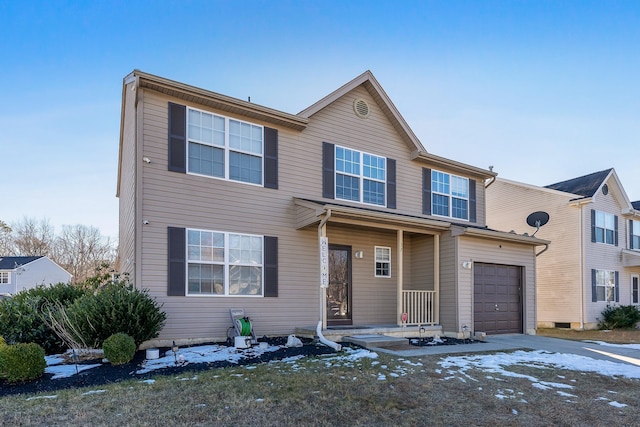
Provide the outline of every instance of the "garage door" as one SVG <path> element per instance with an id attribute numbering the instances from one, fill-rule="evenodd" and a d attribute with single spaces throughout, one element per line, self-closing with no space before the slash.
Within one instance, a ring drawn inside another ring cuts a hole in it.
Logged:
<path id="1" fill-rule="evenodd" d="M 521 282 L 522 278 L 521 267 L 513 266 L 492 264 L 474 263 L 474 331 L 490 334 L 522 333 L 522 299 Z"/>

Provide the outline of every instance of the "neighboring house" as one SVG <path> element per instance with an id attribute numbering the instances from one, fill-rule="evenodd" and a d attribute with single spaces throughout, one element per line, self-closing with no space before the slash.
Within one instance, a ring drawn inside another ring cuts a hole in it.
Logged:
<path id="1" fill-rule="evenodd" d="M 137 287 L 148 288 L 169 316 L 158 340 L 223 339 L 231 325 L 228 309 L 243 308 L 252 319 L 257 335 L 312 334 L 318 322 L 327 334 L 365 327 L 392 333 L 402 332 L 403 312 L 414 336 L 420 324 L 457 337 L 477 333 L 535 333 L 535 254 L 548 242 L 535 238 L 486 229 L 484 181 L 496 177 L 493 172 L 427 153 L 371 72 L 364 73 L 298 114 L 286 113 L 135 70 L 124 78 L 117 192 L 120 208 L 119 271 L 128 273 Z"/>
<path id="2" fill-rule="evenodd" d="M 640 250 L 640 202 L 630 202 L 614 168 L 598 172 L 543 187 L 498 179 L 486 189 L 488 225 L 520 233 L 525 232 L 532 233 L 536 231 L 525 223 L 526 216 L 535 211 L 546 211 L 551 219 L 535 235 L 551 241 L 550 249 L 537 259 L 537 315 L 539 327 L 570 327 L 576 329 L 596 329 L 602 311 L 609 305 L 639 304 Z"/>
<path id="3" fill-rule="evenodd" d="M 0 257 L 0 295 L 13 295 L 23 290 L 37 287 L 39 285 L 47 285 L 61 283 L 70 283 L 72 275 L 69 273 L 46 256 L 11 256 L 9 257 Z"/>

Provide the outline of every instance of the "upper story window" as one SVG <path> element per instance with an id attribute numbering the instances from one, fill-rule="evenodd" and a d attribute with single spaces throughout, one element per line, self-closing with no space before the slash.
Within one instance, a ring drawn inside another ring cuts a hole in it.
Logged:
<path id="1" fill-rule="evenodd" d="M 9 280 L 9 272 L 0 272 L 0 284 L 6 284 L 10 283 Z"/>
<path id="2" fill-rule="evenodd" d="M 618 241 L 617 230 L 617 217 L 612 214 L 599 211 L 592 211 L 592 241 L 595 242 L 613 245 L 617 245 Z"/>
<path id="3" fill-rule="evenodd" d="M 629 233 L 630 235 L 630 240 L 629 245 L 630 249 L 640 250 L 640 221 L 629 220 L 629 225 L 630 229 Z"/>
<path id="4" fill-rule="evenodd" d="M 338 146 L 335 146 L 335 195 L 336 199 L 341 199 L 355 201 L 363 203 L 385 206 L 386 202 L 386 158 Z"/>
<path id="5" fill-rule="evenodd" d="M 263 181 L 263 128 L 257 125 L 202 111 L 188 108 L 187 121 L 187 137 L 188 141 L 187 170 L 191 173 L 262 185 Z"/>
<path id="6" fill-rule="evenodd" d="M 466 220 L 469 220 L 469 182 L 468 178 L 461 177 L 434 170 L 431 171 L 432 214 L 442 216 Z"/>
<path id="7" fill-rule="evenodd" d="M 263 237 L 261 236 L 202 230 L 187 229 L 187 295 L 194 295 L 263 296 Z"/>
<path id="8" fill-rule="evenodd" d="M 375 246 L 375 277 L 391 277 L 391 247 L 381 247 Z"/>

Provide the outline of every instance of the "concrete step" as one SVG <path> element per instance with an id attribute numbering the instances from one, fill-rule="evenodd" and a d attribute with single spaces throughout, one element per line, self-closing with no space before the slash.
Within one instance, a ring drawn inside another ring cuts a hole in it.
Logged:
<path id="1" fill-rule="evenodd" d="M 399 337 L 388 336 L 379 334 L 363 334 L 359 335 L 355 335 L 345 336 L 342 341 L 354 343 L 361 346 L 367 348 L 374 348 L 384 346 L 398 345 L 399 344 L 408 343 L 408 339 Z"/>

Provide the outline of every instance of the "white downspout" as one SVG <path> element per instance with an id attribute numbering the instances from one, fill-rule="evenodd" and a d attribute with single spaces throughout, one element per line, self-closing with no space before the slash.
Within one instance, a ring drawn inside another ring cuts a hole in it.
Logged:
<path id="1" fill-rule="evenodd" d="M 341 351 L 341 345 L 325 338 L 322 333 L 322 330 L 325 325 L 324 313 L 326 306 L 326 288 L 320 286 L 319 309 L 319 319 L 316 331 L 318 338 L 321 343 L 330 347 L 337 351 Z M 326 224 L 331 216 L 331 209 L 327 209 L 326 214 L 319 224 L 318 229 L 318 243 L 320 246 L 320 241 L 322 237 L 326 237 Z"/>
<path id="2" fill-rule="evenodd" d="M 580 330 L 584 330 L 584 308 L 585 304 L 584 287 L 584 268 L 585 264 L 584 255 L 584 237 L 583 210 L 583 206 L 579 206 L 580 224 L 580 276 Z"/>

